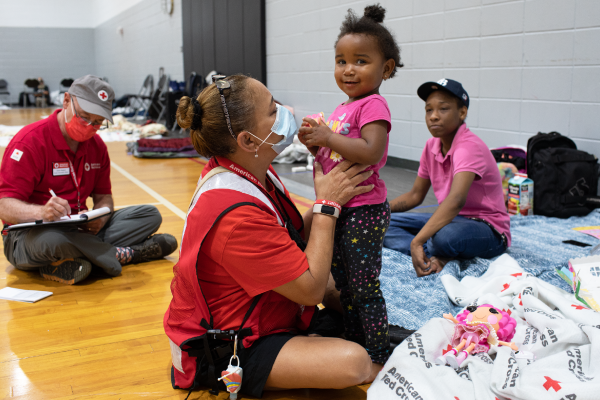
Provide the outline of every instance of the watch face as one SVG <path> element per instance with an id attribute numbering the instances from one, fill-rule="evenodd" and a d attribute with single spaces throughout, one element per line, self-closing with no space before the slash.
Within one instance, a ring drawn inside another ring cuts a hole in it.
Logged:
<path id="1" fill-rule="evenodd" d="M 335 215 L 335 207 L 330 206 L 326 205 L 322 205 L 321 210 L 322 213 L 330 215 Z"/>

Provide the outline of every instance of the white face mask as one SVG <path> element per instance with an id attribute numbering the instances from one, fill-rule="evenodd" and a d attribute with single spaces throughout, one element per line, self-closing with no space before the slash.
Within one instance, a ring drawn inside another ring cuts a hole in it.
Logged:
<path id="1" fill-rule="evenodd" d="M 279 154 L 293 142 L 294 137 L 298 131 L 298 129 L 292 114 L 288 109 L 276 103 L 277 110 L 276 119 L 269 134 L 257 147 L 255 157 L 258 157 L 257 153 L 260 146 L 265 143 L 270 144 L 275 152 Z M 279 142 L 274 144 L 266 141 L 272 133 L 284 136 Z M 260 140 L 257 136 L 248 131 L 249 134 Z"/>

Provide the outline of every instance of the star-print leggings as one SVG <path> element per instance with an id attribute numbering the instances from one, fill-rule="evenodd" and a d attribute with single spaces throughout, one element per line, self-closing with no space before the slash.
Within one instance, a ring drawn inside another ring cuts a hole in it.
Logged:
<path id="1" fill-rule="evenodd" d="M 344 208 L 336 224 L 332 265 L 331 271 L 337 288 L 341 293 L 341 301 L 344 312 L 345 335 L 347 339 L 360 344 L 365 347 L 373 362 L 385 363 L 389 356 L 389 333 L 386 306 L 380 287 L 379 277 L 382 265 L 382 246 L 384 237 L 390 222 L 390 204 L 386 201 L 381 204 Z"/>

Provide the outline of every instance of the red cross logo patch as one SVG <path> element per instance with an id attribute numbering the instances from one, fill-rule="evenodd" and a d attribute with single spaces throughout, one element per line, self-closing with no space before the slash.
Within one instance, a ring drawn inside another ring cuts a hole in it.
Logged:
<path id="1" fill-rule="evenodd" d="M 579 305 L 572 304 L 571 307 L 573 307 L 577 310 L 582 310 L 584 309 L 589 310 L 589 308 Z"/>
<path id="2" fill-rule="evenodd" d="M 547 380 L 546 381 L 543 385 L 544 389 L 545 388 L 548 392 L 550 388 L 554 389 L 555 392 L 558 392 L 562 387 L 558 384 L 562 382 L 560 382 L 552 379 L 552 378 L 545 376 L 543 377 Z"/>
<path id="3" fill-rule="evenodd" d="M 108 98 L 108 94 L 103 90 L 102 90 L 98 92 L 98 97 L 101 99 L 99 100 L 106 101 Z"/>

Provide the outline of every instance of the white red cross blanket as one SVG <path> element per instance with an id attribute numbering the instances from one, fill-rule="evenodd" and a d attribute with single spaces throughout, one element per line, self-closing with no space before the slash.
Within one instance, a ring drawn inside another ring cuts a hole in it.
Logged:
<path id="1" fill-rule="evenodd" d="M 491 346 L 489 352 L 470 355 L 456 370 L 450 366 L 437 366 L 434 360 L 449 350 L 455 324 L 441 316 L 431 320 L 397 347 L 367 392 L 367 398 L 375 400 L 397 399 L 418 400 L 515 400 L 519 399 L 600 400 L 600 314 L 583 306 L 574 296 L 525 272 L 512 257 L 504 254 L 491 264 L 487 272 L 478 278 L 467 276 L 460 281 L 449 275 L 441 278 L 450 299 L 459 306 L 490 304 L 509 313 L 517 320 L 516 332 L 512 340 L 520 350 L 516 352 L 505 346 Z"/>

